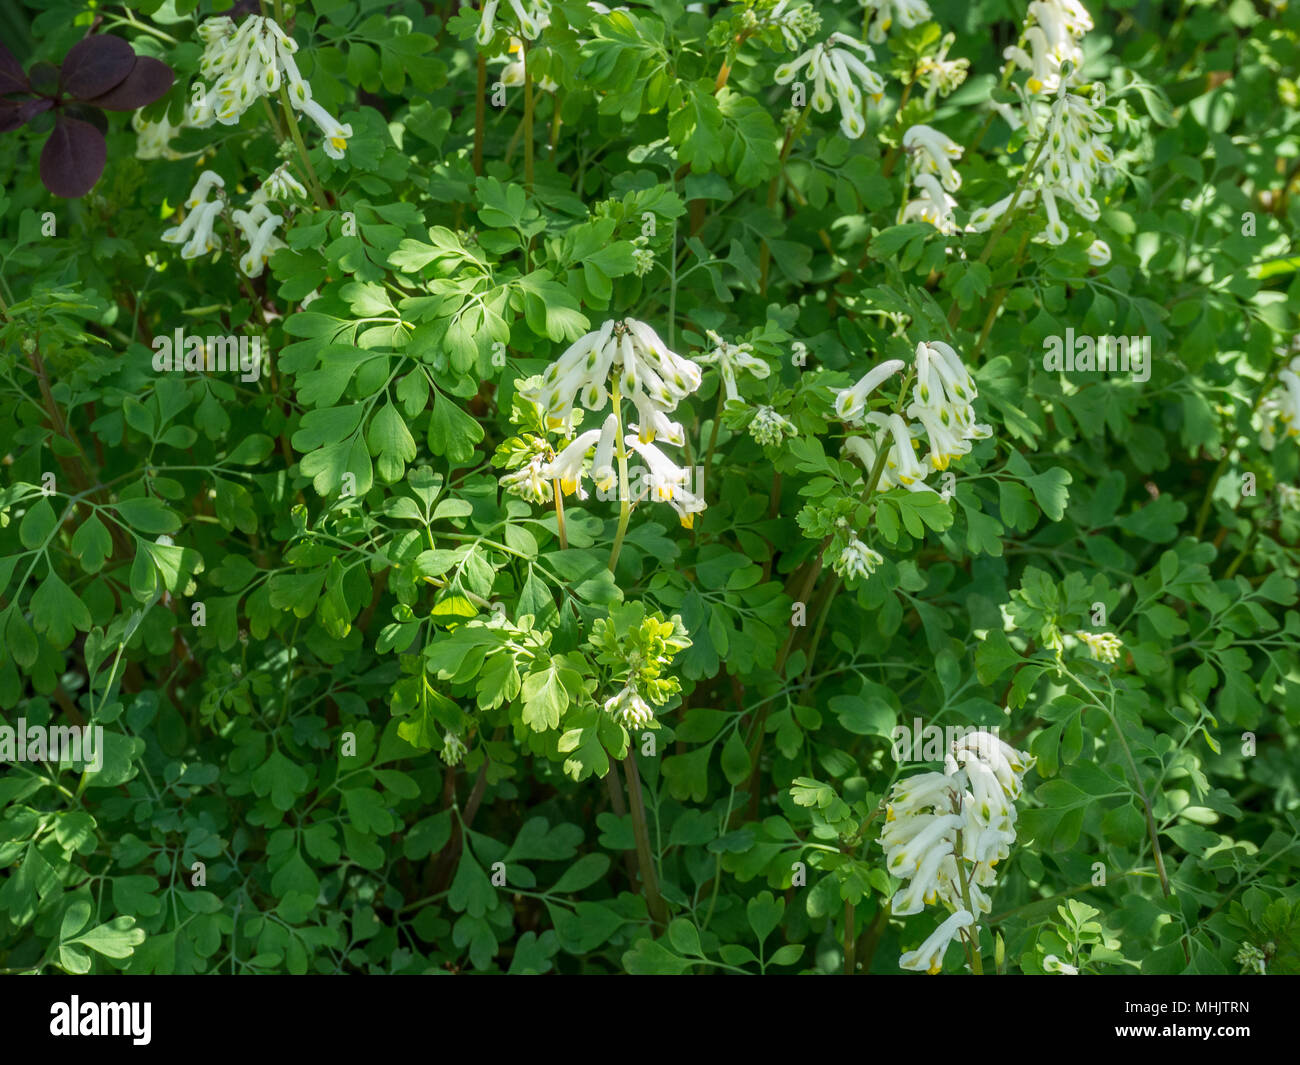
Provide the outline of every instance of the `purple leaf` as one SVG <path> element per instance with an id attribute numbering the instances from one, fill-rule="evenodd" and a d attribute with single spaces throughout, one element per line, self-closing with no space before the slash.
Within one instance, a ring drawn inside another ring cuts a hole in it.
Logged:
<path id="1" fill-rule="evenodd" d="M 53 105 L 51 100 L 43 98 L 39 98 L 20 101 L 0 100 L 0 133 L 12 131 L 19 128 L 36 115 L 50 109 Z"/>
<path id="2" fill-rule="evenodd" d="M 147 105 L 162 97 L 171 87 L 175 78 L 174 71 L 166 64 L 152 57 L 137 57 L 134 67 L 125 79 L 105 94 L 85 101 L 93 106 L 112 111 L 130 111 Z"/>
<path id="3" fill-rule="evenodd" d="M 72 47 L 63 60 L 61 71 L 61 91 L 79 99 L 87 99 L 105 94 L 130 74 L 136 62 L 136 55 L 128 42 L 121 38 L 106 34 L 84 38 Z"/>
<path id="4" fill-rule="evenodd" d="M 41 154 L 40 167 L 41 180 L 49 191 L 57 196 L 70 199 L 81 197 L 95 185 L 102 173 L 106 162 L 107 147 L 104 137 L 92 126 L 82 120 L 60 117 Z"/>
<path id="5" fill-rule="evenodd" d="M 27 91 L 28 87 L 28 80 L 20 64 L 4 44 L 0 42 L 0 95 L 8 93 Z"/>

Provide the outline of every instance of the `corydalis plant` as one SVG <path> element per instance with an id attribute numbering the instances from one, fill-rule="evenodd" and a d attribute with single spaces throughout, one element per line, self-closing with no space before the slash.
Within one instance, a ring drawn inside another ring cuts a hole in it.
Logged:
<path id="1" fill-rule="evenodd" d="M 137 56 L 128 41 L 110 34 L 88 36 L 71 47 L 58 68 L 46 61 L 36 62 L 27 73 L 4 45 L 0 43 L 0 132 L 13 132 L 44 112 L 54 112 L 54 126 L 40 154 L 41 183 L 54 195 L 70 199 L 82 197 L 97 183 L 106 165 L 107 147 L 104 136 L 108 123 L 102 111 L 133 111 L 160 99 L 173 85 L 174 73 L 168 65 L 151 57 Z"/>
<path id="2" fill-rule="evenodd" d="M 681 690 L 680 680 L 665 673 L 676 654 L 692 644 L 679 615 L 666 620 L 659 614 L 646 615 L 643 603 L 633 602 L 611 608 L 609 619 L 599 618 L 595 620 L 588 645 L 600 664 L 609 668 L 611 685 L 620 689 L 605 701 L 604 709 L 626 728 L 657 728 L 653 707 L 661 705 Z"/>
<path id="3" fill-rule="evenodd" d="M 902 968 L 939 973 L 950 941 L 960 933 L 971 947 L 975 972 L 980 971 L 977 923 L 980 914 L 991 912 L 991 901 L 985 889 L 996 885 L 995 863 L 1008 857 L 1016 838 L 1016 800 L 1023 792 L 1023 776 L 1037 760 L 1013 748 L 982 728 L 954 741 L 945 759 L 944 772 L 926 772 L 894 783 L 887 806 L 886 823 L 879 836 L 890 875 L 906 882 L 891 900 L 892 913 L 900 917 L 920 913 L 926 905 L 941 904 L 952 914 L 917 949 L 903 954 L 898 961 Z"/>

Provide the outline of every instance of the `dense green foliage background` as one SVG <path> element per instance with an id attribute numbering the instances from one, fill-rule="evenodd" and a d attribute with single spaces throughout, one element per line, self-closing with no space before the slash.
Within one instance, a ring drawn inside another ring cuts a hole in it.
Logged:
<path id="1" fill-rule="evenodd" d="M 139 159 L 131 115 L 110 115 L 105 176 L 84 199 L 55 200 L 38 180 L 39 128 L 0 134 L 0 706 L 7 724 L 103 724 L 108 743 L 101 771 L 17 760 L 0 773 L 0 969 L 11 972 L 899 972 L 898 957 L 933 931 L 933 913 L 892 918 L 875 813 L 899 773 L 889 739 L 896 724 L 987 725 L 1037 758 L 981 936 L 986 968 L 1039 973 L 1050 954 L 1090 972 L 1233 972 L 1300 968 L 1300 694 L 1296 439 L 1262 447 L 1259 407 L 1296 349 L 1299 10 L 1266 3 L 1090 1 L 1085 73 L 1106 86 L 1116 178 L 1098 193 L 1102 214 L 1060 246 L 1040 243 L 1041 206 L 990 232 L 944 235 L 924 221 L 901 223 L 904 130 L 926 122 L 964 146 L 958 218 L 1014 192 L 1028 149 L 987 102 L 1013 102 L 1001 50 L 1016 43 L 1026 6 L 1009 0 L 933 0 L 933 19 L 873 45 L 885 99 L 866 103 L 867 134 L 846 140 L 835 111 L 787 122 L 781 35 L 747 32 L 743 4 L 636 3 L 610 15 L 564 0 L 528 53 L 528 84 L 498 85 L 509 34 L 477 47 L 478 12 L 435 3 L 314 0 L 282 12 L 317 100 L 353 130 L 340 160 L 305 123 L 311 181 L 274 105 L 252 107 L 237 125 L 178 130 L 172 158 Z M 499 477 L 541 431 L 516 390 L 578 336 L 616 316 L 648 321 L 675 352 L 702 355 L 709 330 L 752 347 L 771 373 L 740 379 L 741 402 L 724 410 L 716 368 L 677 410 L 708 507 L 687 530 L 665 504 L 636 506 L 612 574 L 619 503 L 567 497 L 563 546 L 555 507 L 504 493 Z M 974 375 L 990 436 L 952 467 L 952 500 L 897 489 L 867 498 L 832 400 L 874 365 L 934 339 L 952 343 Z M 6 3 L 2 34 L 21 63 L 59 59 L 94 24 L 173 66 L 177 85 L 144 116 L 180 123 L 203 49 L 195 23 L 220 3 Z M 286 160 L 309 189 L 260 277 L 241 274 L 227 249 L 187 261 L 161 238 L 203 168 L 219 172 L 234 203 Z M 602 706 L 617 690 L 642 618 L 678 615 L 687 642 L 671 661 L 681 689 L 630 735 Z M 1067 331 L 1151 337 L 1151 380 L 1045 371 L 1044 339 Z M 152 340 L 180 328 L 193 336 L 261 336 L 269 375 L 155 372 Z M 821 553 L 839 515 L 885 559 L 868 579 L 843 579 Z M 970 76 L 946 98 L 906 84 L 949 30 Z M 649 909 L 627 796 L 630 749 L 665 915 Z M 798 435 L 762 445 L 747 430 L 756 403 L 775 407 Z M 861 8 L 818 2 L 823 28 L 863 39 Z M 1072 633 L 1098 628 L 1124 641 L 1117 663 L 1097 662 Z M 1099 237 L 1112 257 L 1095 267 L 1087 249 Z"/>

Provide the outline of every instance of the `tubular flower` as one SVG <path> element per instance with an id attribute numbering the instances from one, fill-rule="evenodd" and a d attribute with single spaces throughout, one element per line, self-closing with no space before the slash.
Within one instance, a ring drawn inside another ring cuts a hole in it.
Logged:
<path id="1" fill-rule="evenodd" d="M 754 355 L 752 344 L 731 344 L 725 341 L 715 332 L 711 330 L 706 332 L 706 336 L 712 345 L 711 349 L 694 357 L 695 363 L 717 367 L 728 402 L 740 399 L 737 382 L 740 375 L 746 372 L 762 380 L 770 375 L 770 366 L 766 361 Z"/>
<path id="2" fill-rule="evenodd" d="M 670 412 L 701 383 L 700 371 L 694 363 L 670 351 L 651 327 L 634 319 L 612 320 L 576 341 L 548 370 L 537 387 L 520 394 L 542 407 L 551 426 L 557 428 L 568 423 L 575 397 L 589 410 L 600 409 L 607 399 L 607 382 L 611 373 L 616 373 L 623 395 L 630 399 L 642 415 L 641 438 L 647 443 L 655 439 L 656 423 L 646 415 L 650 411 Z"/>
<path id="3" fill-rule="evenodd" d="M 955 34 L 949 33 L 942 38 L 939 52 L 934 57 L 924 57 L 917 63 L 916 78 L 926 89 L 925 103 L 928 110 L 933 107 L 936 97 L 949 95 L 965 81 L 969 70 L 969 60 L 964 58 L 953 60 L 947 60 L 947 51 L 955 42 Z"/>
<path id="4" fill-rule="evenodd" d="M 195 128 L 206 128 L 215 123 L 233 126 L 258 99 L 277 93 L 283 86 L 287 87 L 291 105 L 313 120 L 323 133 L 325 153 L 336 159 L 342 158 L 352 132 L 351 125 L 342 125 L 313 100 L 311 87 L 301 76 L 294 58 L 298 44 L 271 18 L 251 14 L 238 25 L 228 16 L 211 17 L 202 23 L 197 32 L 206 45 L 199 66 L 201 80 L 192 85 L 187 120 Z"/>
<path id="5" fill-rule="evenodd" d="M 448 766 L 458 765 L 463 759 L 468 749 L 460 736 L 448 730 L 444 735 L 443 746 L 440 756 L 441 760 Z"/>
<path id="6" fill-rule="evenodd" d="M 920 913 L 926 905 L 941 904 L 953 914 L 918 950 L 906 953 L 900 959 L 900 967 L 940 972 L 944 953 L 957 930 L 971 927 L 979 914 L 991 911 L 991 900 L 985 889 L 996 885 L 995 863 L 1008 856 L 1015 840 L 1016 800 L 1023 792 L 1023 775 L 1034 763 L 1034 759 L 1010 747 L 987 730 L 973 730 L 952 743 L 945 758 L 944 771 L 923 773 L 895 782 L 886 809 L 886 822 L 879 835 L 889 874 L 905 882 L 891 901 L 892 912 L 900 917 Z"/>
<path id="7" fill-rule="evenodd" d="M 1111 249 L 1105 241 L 1098 239 L 1093 241 L 1087 250 L 1088 259 L 1093 266 L 1100 267 L 1110 262 L 1111 256 Z"/>
<path id="8" fill-rule="evenodd" d="M 919 124 L 909 127 L 903 137 L 903 148 L 915 159 L 919 174 L 937 174 L 944 189 L 955 193 L 961 186 L 961 175 L 954 169 L 952 162 L 961 158 L 963 149 L 944 134 L 926 125 Z"/>
<path id="9" fill-rule="evenodd" d="M 527 3 L 522 0 L 507 0 L 508 5 L 517 19 L 521 35 L 528 40 L 535 40 L 549 23 L 549 14 L 551 7 L 549 0 L 535 0 L 531 3 Z M 480 25 L 476 33 L 476 41 L 481 46 L 486 46 L 492 39 L 496 30 L 496 17 L 499 6 L 499 0 L 487 0 L 482 10 Z"/>
<path id="10" fill-rule="evenodd" d="M 797 436 L 797 430 L 793 423 L 777 412 L 771 406 L 761 405 L 757 410 L 749 426 L 749 433 L 754 440 L 765 446 L 779 446 L 786 436 Z"/>
<path id="11" fill-rule="evenodd" d="M 870 46 L 841 33 L 832 33 L 825 41 L 806 51 L 791 62 L 779 66 L 774 74 L 777 84 L 788 84 L 807 66 L 807 75 L 814 83 L 811 105 L 818 113 L 827 113 L 837 101 L 841 116 L 840 129 L 847 139 L 856 139 L 865 132 L 866 124 L 861 114 L 863 90 L 876 102 L 884 95 L 884 81 L 865 64 L 874 62 L 874 54 Z"/>
<path id="12" fill-rule="evenodd" d="M 1083 55 L 1080 43 L 1083 36 L 1093 28 L 1092 16 L 1075 0 L 1033 0 L 1028 7 L 1028 22 L 1020 43 L 1004 49 L 1004 57 L 1031 74 L 1026 86 L 1031 93 L 1056 91 L 1061 81 L 1062 66 L 1069 61 L 1076 71 L 1082 64 Z"/>
<path id="13" fill-rule="evenodd" d="M 1077 967 L 1062 961 L 1054 954 L 1047 954 L 1043 960 L 1043 967 L 1046 972 L 1064 975 L 1078 975 L 1079 971 Z"/>
<path id="14" fill-rule="evenodd" d="M 916 355 L 916 381 L 907 415 L 922 424 L 931 446 L 926 462 L 935 470 L 945 470 L 953 459 L 969 453 L 973 441 L 990 437 L 992 427 L 976 423 L 972 402 L 978 395 L 974 381 L 953 348 L 942 341 L 918 344 Z"/>
<path id="15" fill-rule="evenodd" d="M 837 418 L 850 423 L 861 423 L 869 397 L 887 379 L 903 369 L 904 363 L 900 360 L 887 360 L 872 369 L 850 388 L 838 392 L 835 399 L 835 410 Z"/>
<path id="16" fill-rule="evenodd" d="M 651 500 L 670 503 L 678 513 L 681 525 L 687 528 L 693 527 L 694 515 L 704 509 L 705 505 L 702 499 L 690 490 L 691 470 L 675 465 L 655 444 L 643 442 L 638 435 L 629 434 L 625 439 L 626 446 L 646 460 L 647 470 L 642 484 Z"/>
<path id="17" fill-rule="evenodd" d="M 868 36 L 871 42 L 877 44 L 883 43 L 895 19 L 905 28 L 912 28 L 931 18 L 931 11 L 925 0 L 864 0 L 863 6 L 871 10 L 871 20 Z"/>
<path id="18" fill-rule="evenodd" d="M 929 223 L 945 235 L 952 235 L 958 230 L 954 214 L 957 202 L 952 196 L 947 193 L 933 174 L 924 173 L 915 177 L 915 182 L 922 193 L 919 197 L 908 202 L 903 211 L 901 222 L 920 221 Z"/>
<path id="19" fill-rule="evenodd" d="M 1266 450 L 1272 450 L 1276 445 L 1275 423 L 1281 422 L 1283 436 L 1291 439 L 1300 438 L 1300 355 L 1290 361 L 1289 366 L 1279 372 L 1279 383 L 1262 401 L 1259 408 L 1261 446 Z"/>
<path id="20" fill-rule="evenodd" d="M 527 464 L 502 476 L 501 483 L 504 490 L 529 502 L 537 504 L 548 502 L 553 498 L 553 487 L 545 472 L 548 463 L 542 454 L 538 454 L 533 456 Z"/>
<path id="21" fill-rule="evenodd" d="M 577 494 L 581 500 L 587 496 L 580 485 L 584 477 L 590 475 L 601 490 L 606 489 L 612 484 L 613 476 L 611 461 L 613 445 L 617 430 L 617 418 L 611 413 L 605 420 L 601 428 L 589 430 L 580 434 L 541 469 L 542 476 L 549 480 L 558 481 L 562 492 L 567 495 Z M 595 447 L 595 455 L 588 474 L 586 455 Z"/>
<path id="22" fill-rule="evenodd" d="M 633 684 L 628 684 L 616 695 L 604 702 L 604 710 L 612 715 L 620 724 L 629 729 L 644 728 L 653 720 L 654 712 L 651 706 L 642 698 Z"/>
<path id="23" fill-rule="evenodd" d="M 224 189 L 224 180 L 215 171 L 202 171 L 184 204 L 188 212 L 183 222 L 164 231 L 161 238 L 165 242 L 183 245 L 181 255 L 183 259 L 192 259 L 219 248 L 221 243 L 214 234 L 213 227 L 224 206 L 221 192 L 215 199 L 209 201 L 206 196 L 214 189 Z"/>
<path id="24" fill-rule="evenodd" d="M 1074 634 L 1081 642 L 1087 646 L 1091 655 L 1095 660 L 1106 663 L 1113 663 L 1117 661 L 1124 645 L 1117 635 L 1110 633 L 1092 633 L 1080 631 Z"/>
<path id="25" fill-rule="evenodd" d="M 255 196 L 265 193 L 263 199 L 272 199 L 289 200 L 294 198 L 305 199 L 307 195 L 307 189 L 293 176 L 286 163 L 281 165 L 267 177 Z"/>
<path id="26" fill-rule="evenodd" d="M 172 125 L 165 116 L 157 122 L 150 122 L 144 119 L 141 112 L 137 111 L 132 117 L 132 126 L 137 134 L 136 158 L 143 160 L 163 159 L 172 160 L 183 158 L 183 154 L 172 148 L 169 143 L 179 131 L 187 126 L 188 122 L 184 120 L 178 125 Z"/>
<path id="27" fill-rule="evenodd" d="M 844 578 L 857 578 L 864 579 L 870 576 L 884 560 L 880 554 L 867 546 L 854 535 L 850 534 L 846 545 L 832 564 L 835 573 Z"/>
<path id="28" fill-rule="evenodd" d="M 820 15 L 816 13 L 811 4 L 788 0 L 781 0 L 762 17 L 767 25 L 778 29 L 787 48 L 794 51 L 819 32 L 822 22 Z"/>

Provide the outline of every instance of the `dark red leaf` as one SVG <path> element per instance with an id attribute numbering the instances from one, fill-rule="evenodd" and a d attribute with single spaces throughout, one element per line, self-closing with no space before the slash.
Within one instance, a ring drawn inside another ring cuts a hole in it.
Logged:
<path id="1" fill-rule="evenodd" d="M 7 132 L 17 129 L 23 125 L 34 116 L 51 108 L 54 104 L 49 99 L 39 98 L 19 101 L 0 100 L 0 133 Z"/>
<path id="2" fill-rule="evenodd" d="M 20 64 L 4 44 L 0 42 L 0 95 L 8 93 L 27 91 L 28 86 L 28 80 Z"/>
<path id="3" fill-rule="evenodd" d="M 60 83 L 62 91 L 78 99 L 87 99 L 105 94 L 130 74 L 136 61 L 136 55 L 128 42 L 121 38 L 105 34 L 84 38 L 72 47 L 63 60 Z"/>
<path id="4" fill-rule="evenodd" d="M 104 137 L 90 124 L 78 119 L 60 117 L 41 154 L 40 177 L 45 186 L 54 195 L 69 199 L 81 197 L 95 185 L 102 173 L 106 162 L 107 147 Z"/>
<path id="5" fill-rule="evenodd" d="M 130 111 L 147 105 L 162 97 L 172 86 L 175 76 L 171 68 L 165 63 L 150 57 L 138 57 L 133 69 L 125 79 L 108 92 L 85 102 L 93 106 L 113 111 Z"/>
<path id="6" fill-rule="evenodd" d="M 58 94 L 60 74 L 59 69 L 51 62 L 42 60 L 32 64 L 28 71 L 28 79 L 31 92 L 41 95 L 53 97 Z"/>

